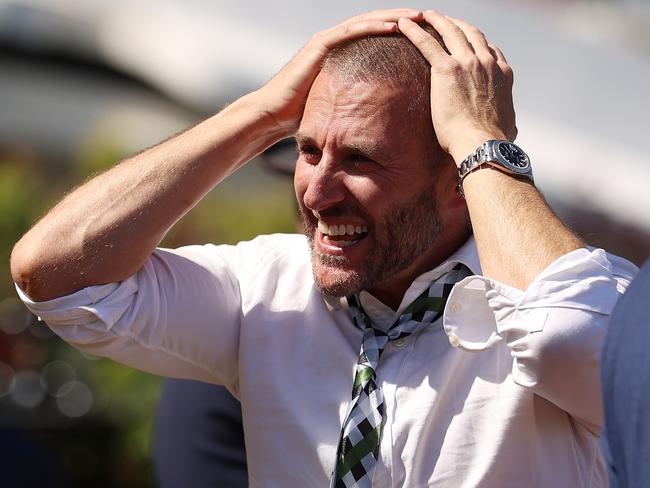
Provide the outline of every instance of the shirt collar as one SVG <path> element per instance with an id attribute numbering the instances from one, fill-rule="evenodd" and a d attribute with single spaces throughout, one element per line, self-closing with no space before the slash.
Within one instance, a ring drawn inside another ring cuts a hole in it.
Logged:
<path id="1" fill-rule="evenodd" d="M 417 277 L 407 290 L 397 311 L 394 311 L 365 290 L 358 295 L 364 310 L 376 326 L 380 328 L 389 327 L 399 316 L 403 310 L 429 286 L 431 282 L 441 276 L 459 263 L 466 265 L 474 275 L 482 274 L 475 240 L 473 234 L 462 246 L 447 259 L 433 269 L 426 272 Z M 332 310 L 347 309 L 347 300 L 343 297 L 338 297 L 322 294 L 326 303 Z"/>

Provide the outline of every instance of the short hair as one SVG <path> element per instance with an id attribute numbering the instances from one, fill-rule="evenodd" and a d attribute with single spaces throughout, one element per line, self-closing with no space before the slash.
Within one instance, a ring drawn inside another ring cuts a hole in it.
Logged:
<path id="1" fill-rule="evenodd" d="M 440 150 L 431 121 L 430 93 L 431 67 L 419 50 L 402 33 L 392 33 L 385 35 L 374 35 L 351 40 L 333 49 L 322 62 L 322 70 L 342 77 L 352 82 L 388 83 L 411 96 L 407 114 L 414 116 L 414 132 L 420 137 L 424 137 L 432 142 L 432 151 L 436 151 L 439 160 Z M 441 37 L 429 24 L 424 23 L 419 25 L 431 35 L 446 49 Z"/>

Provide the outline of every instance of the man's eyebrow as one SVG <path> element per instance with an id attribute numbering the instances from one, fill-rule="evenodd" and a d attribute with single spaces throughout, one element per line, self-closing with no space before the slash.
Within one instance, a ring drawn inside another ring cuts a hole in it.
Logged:
<path id="1" fill-rule="evenodd" d="M 315 143 L 314 139 L 307 135 L 301 132 L 297 132 L 294 137 L 296 141 L 298 147 L 309 145 L 315 145 Z"/>
<path id="2" fill-rule="evenodd" d="M 370 141 L 358 140 L 345 145 L 342 149 L 349 153 L 355 153 L 367 156 L 373 158 L 380 157 L 385 158 L 391 156 L 382 149 L 381 145 L 373 141 Z M 298 148 L 306 146 L 317 146 L 317 144 L 313 138 L 303 133 L 298 132 L 295 136 L 295 138 Z"/>
<path id="3" fill-rule="evenodd" d="M 346 151 L 352 153 L 358 153 L 363 155 L 374 156 L 383 155 L 384 153 L 381 149 L 381 145 L 371 141 L 355 141 L 354 143 L 344 145 Z"/>

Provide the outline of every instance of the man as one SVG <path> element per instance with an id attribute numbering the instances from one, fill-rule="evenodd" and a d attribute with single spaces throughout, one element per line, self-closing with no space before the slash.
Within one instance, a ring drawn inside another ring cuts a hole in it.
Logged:
<path id="1" fill-rule="evenodd" d="M 650 406 L 650 394 L 648 390 L 648 381 L 650 377 L 650 357 L 647 352 L 648 336 L 648 318 L 650 314 L 650 261 L 646 261 L 625 295 L 617 305 L 612 315 L 611 322 L 612 326 L 607 335 L 602 357 L 602 375 L 605 421 L 604 450 L 607 461 L 610 485 L 613 488 L 629 488 L 646 486 L 650 477 L 650 425 L 648 421 L 648 413 Z"/>
<path id="2" fill-rule="evenodd" d="M 605 486 L 606 480 L 597 442 L 601 423 L 598 358 L 608 314 L 636 271 L 633 265 L 598 250 L 588 250 L 552 213 L 533 184 L 528 158 L 510 142 L 516 134 L 511 92 L 512 72 L 501 52 L 473 26 L 432 11 L 393 10 L 368 13 L 316 35 L 294 59 L 266 85 L 185 133 L 126 161 L 71 193 L 18 242 L 12 256 L 12 273 L 28 306 L 73 345 L 148 371 L 225 384 L 242 402 L 251 486 L 528 486 Z M 168 228 L 219 181 L 276 140 L 294 134 L 298 142 L 295 187 L 307 237 L 270 235 L 234 246 L 192 246 L 176 250 L 154 249 Z M 440 42 L 417 23 L 429 23 L 441 37 Z"/>

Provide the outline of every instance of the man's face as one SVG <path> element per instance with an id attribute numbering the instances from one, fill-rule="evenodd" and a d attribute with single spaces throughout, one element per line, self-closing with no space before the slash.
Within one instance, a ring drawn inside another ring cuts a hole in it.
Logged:
<path id="1" fill-rule="evenodd" d="M 345 82 L 335 75 L 321 72 L 315 81 L 307 101 L 297 137 L 299 152 L 295 176 L 295 187 L 305 231 L 311 245 L 313 270 L 317 286 L 325 293 L 337 296 L 347 295 L 361 290 L 390 285 L 391 281 L 424 272 L 440 230 L 440 221 L 437 210 L 437 181 L 431 149 L 418 135 L 426 132 L 417 130 L 420 117 L 408 113 L 408 95 L 386 84 Z"/>

